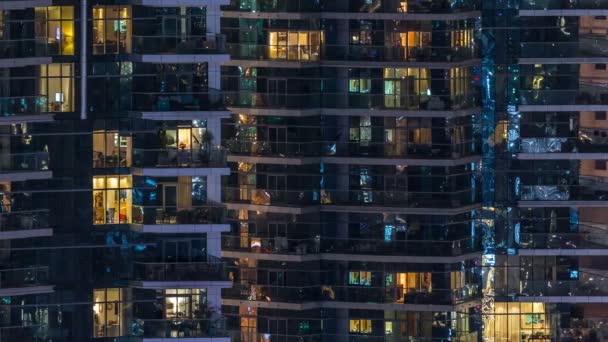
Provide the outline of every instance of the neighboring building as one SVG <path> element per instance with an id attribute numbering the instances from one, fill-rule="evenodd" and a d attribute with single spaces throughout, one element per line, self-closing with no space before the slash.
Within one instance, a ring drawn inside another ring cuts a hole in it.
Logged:
<path id="1" fill-rule="evenodd" d="M 221 204 L 221 177 L 230 174 L 221 142 L 221 119 L 228 116 L 220 91 L 220 64 L 230 59 L 219 26 L 221 0 L 164 1 L 146 0 L 122 1 L 48 0 L 16 1 L 0 1 L 0 178 L 2 197 L 0 220 L 0 341 L 117 341 L 117 337 L 135 341 L 230 341 L 221 312 L 221 289 L 232 285 L 221 259 L 221 232 L 228 231 L 225 208 Z"/>
<path id="2" fill-rule="evenodd" d="M 194 342 L 533 341 L 608 340 L 608 266 L 603 262 L 608 254 L 608 85 L 608 1 L 580 0 L 0 0 L 0 341 L 181 341 Z"/>
<path id="3" fill-rule="evenodd" d="M 222 84 L 228 109 L 235 114 L 223 125 L 223 135 L 233 171 L 223 194 L 233 230 L 223 236 L 222 251 L 235 285 L 223 291 L 223 303 L 229 329 L 239 341 L 365 341 L 444 340 L 475 341 L 481 337 L 481 237 L 473 220 L 482 203 L 478 175 L 481 157 L 479 133 L 480 93 L 473 81 L 481 63 L 476 35 L 481 13 L 474 2 L 353 1 L 234 1 L 222 11 L 222 29 L 232 59 L 222 65 Z"/>

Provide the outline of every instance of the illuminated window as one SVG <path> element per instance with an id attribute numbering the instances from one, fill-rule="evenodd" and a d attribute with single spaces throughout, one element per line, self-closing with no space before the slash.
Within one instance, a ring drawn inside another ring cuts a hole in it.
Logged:
<path id="1" fill-rule="evenodd" d="M 132 215 L 132 179 L 130 175 L 117 175 L 113 176 L 97 176 L 93 177 L 93 212 L 94 224 L 122 224 L 131 223 Z"/>
<path id="2" fill-rule="evenodd" d="M 95 131 L 93 134 L 93 168 L 116 167 L 130 167 L 132 158 L 132 137 L 121 135 L 117 132 Z"/>
<path id="3" fill-rule="evenodd" d="M 393 322 L 385 322 L 385 335 L 392 335 L 393 333 Z"/>
<path id="4" fill-rule="evenodd" d="M 349 332 L 351 333 L 366 334 L 371 334 L 372 332 L 372 325 L 371 320 L 353 319 L 352 318 L 349 322 Z"/>
<path id="5" fill-rule="evenodd" d="M 94 333 L 94 337 L 113 337 L 122 336 L 124 327 L 121 326 L 122 321 L 121 294 L 121 289 L 117 288 L 109 288 L 105 289 L 95 289 L 93 296 L 93 311 Z"/>
<path id="6" fill-rule="evenodd" d="M 164 310 L 164 318 L 198 318 L 205 317 L 207 305 L 206 289 L 166 289 L 164 292 L 165 303 Z"/>
<path id="7" fill-rule="evenodd" d="M 426 100 L 429 96 L 430 88 L 429 69 L 409 68 L 384 68 L 384 105 L 388 108 L 403 108 L 418 107 L 422 101 Z"/>
<path id="8" fill-rule="evenodd" d="M 97 55 L 106 54 L 131 53 L 131 10 L 130 6 L 95 6 L 93 9 L 93 27 L 92 31 L 93 37 L 93 54 Z"/>
<path id="9" fill-rule="evenodd" d="M 74 55 L 75 34 L 74 27 L 74 6 L 52 6 L 50 7 L 35 7 L 35 37 L 37 42 L 46 46 L 50 55 Z"/>
<path id="10" fill-rule="evenodd" d="M 46 99 L 47 107 L 48 112 L 69 112 L 74 111 L 74 65 L 69 63 L 56 64 L 39 65 L 39 71 L 38 94 Z"/>
<path id="11" fill-rule="evenodd" d="M 311 61 L 319 60 L 321 44 L 323 39 L 322 32 L 318 31 L 276 31 L 272 32 L 269 32 L 269 58 L 274 59 L 298 60 Z"/>
<path id="12" fill-rule="evenodd" d="M 462 102 L 468 95 L 471 91 L 471 81 L 472 77 L 470 68 L 451 68 L 450 71 L 450 93 L 451 101 L 455 104 Z"/>
<path id="13" fill-rule="evenodd" d="M 424 32 L 412 31 L 410 32 L 402 32 L 394 33 L 397 35 L 395 40 L 398 44 L 403 50 L 403 56 L 406 60 L 409 59 L 415 60 L 424 57 L 425 50 L 423 49 L 431 46 L 431 32 Z"/>
<path id="14" fill-rule="evenodd" d="M 356 271 L 354 272 L 349 272 L 349 285 L 371 286 L 372 282 L 371 272 L 360 271 Z"/>
<path id="15" fill-rule="evenodd" d="M 462 30 L 456 30 L 451 32 L 451 46 L 454 47 L 468 47 L 472 46 L 473 38 L 474 32 L 473 34 L 473 29 L 464 29 Z"/>

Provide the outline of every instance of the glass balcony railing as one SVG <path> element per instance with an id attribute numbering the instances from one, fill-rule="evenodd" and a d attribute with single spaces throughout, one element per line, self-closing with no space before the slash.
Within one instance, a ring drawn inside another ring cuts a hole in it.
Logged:
<path id="1" fill-rule="evenodd" d="M 578 133 L 578 137 L 554 137 L 524 138 L 521 139 L 520 151 L 523 153 L 604 153 L 608 152 L 608 131 L 601 129 L 581 129 Z"/>
<path id="2" fill-rule="evenodd" d="M 299 62 L 338 61 L 417 62 L 457 62 L 477 58 L 476 50 L 472 47 L 439 47 L 433 46 L 415 47 L 373 45 L 292 45 L 286 46 L 284 50 L 279 50 L 276 45 L 265 45 L 246 43 L 227 43 L 228 49 L 232 59 L 260 60 Z"/>
<path id="3" fill-rule="evenodd" d="M 360 239 L 356 238 L 340 239 L 327 238 L 297 239 L 290 239 L 280 236 L 268 238 L 231 236 L 222 235 L 222 250 L 253 253 L 299 255 L 323 253 L 404 256 L 457 256 L 482 250 L 480 244 L 472 238 L 462 239 L 451 241 L 427 240 L 416 240 L 404 241 L 395 240 L 387 241 L 379 239 Z"/>
<path id="4" fill-rule="evenodd" d="M 559 9 L 565 10 L 582 9 L 608 9 L 608 5 L 605 1 L 599 0 L 571 0 L 567 1 L 557 0 L 525 0 L 520 2 L 520 9 L 529 10 L 536 10 Z"/>
<path id="5" fill-rule="evenodd" d="M 0 97 L 0 113 L 1 117 L 5 117 L 25 115 L 31 115 L 49 112 L 47 98 L 43 96 L 21 96 L 17 97 Z"/>
<path id="6" fill-rule="evenodd" d="M 178 93 L 158 92 L 132 92 L 132 109 L 135 111 L 195 111 L 220 110 L 224 108 L 224 102 L 220 91 L 212 89 L 206 92 L 189 93 L 183 92 Z"/>
<path id="7" fill-rule="evenodd" d="M 24 267 L 5 269 L 0 269 L 0 288 L 17 288 L 37 286 L 48 284 L 49 274 L 49 270 L 48 266 L 31 266 L 29 267 Z"/>
<path id="8" fill-rule="evenodd" d="M 133 335 L 148 338 L 164 338 L 221 337 L 227 337 L 228 333 L 225 329 L 225 320 L 222 318 L 213 320 L 211 319 L 197 319 L 177 318 L 175 319 L 136 319 L 132 327 Z"/>
<path id="9" fill-rule="evenodd" d="M 226 216 L 226 210 L 224 206 L 218 205 L 195 206 L 190 208 L 182 208 L 167 206 L 162 207 L 154 206 L 145 206 L 133 205 L 133 223 L 138 224 L 152 225 L 157 224 L 218 224 L 223 223 Z"/>
<path id="10" fill-rule="evenodd" d="M 37 210 L 30 210 L 7 212 L 0 212 L 0 232 L 12 231 L 27 230 L 43 228 L 49 228 L 49 217 L 50 211 L 47 209 L 41 209 Z"/>
<path id="11" fill-rule="evenodd" d="M 524 42 L 520 44 L 521 48 L 521 58 L 565 58 L 588 57 L 604 57 L 608 56 L 608 39 L 604 36 L 598 36 L 587 34 L 579 35 L 578 41 L 572 42 Z"/>
<path id="12" fill-rule="evenodd" d="M 134 279 L 144 281 L 221 281 L 228 280 L 223 262 L 179 262 L 175 263 L 169 262 L 134 262 L 133 267 Z"/>
<path id="13" fill-rule="evenodd" d="M 428 0 L 423 1 L 417 0 L 394 0 L 372 1 L 358 0 L 354 1 L 326 1 L 322 3 L 314 0 L 279 0 L 264 2 L 247 2 L 246 4 L 239 0 L 231 0 L 231 4 L 224 9 L 234 11 L 259 12 L 317 12 L 321 11 L 332 12 L 378 13 L 446 13 L 466 11 L 471 11 L 477 8 L 478 2 L 474 0 L 469 0 L 454 2 L 445 1 L 445 2 L 432 1 Z"/>
<path id="14" fill-rule="evenodd" d="M 481 293 L 475 283 L 461 288 L 453 289 L 419 288 L 419 289 L 395 287 L 337 286 L 330 285 L 293 287 L 285 286 L 253 285 L 236 285 L 229 289 L 224 289 L 222 293 L 223 298 L 256 301 L 298 303 L 317 301 L 331 301 L 373 303 L 429 304 L 453 304 L 481 297 Z"/>
<path id="15" fill-rule="evenodd" d="M 586 232 L 572 233 L 565 233 L 560 232 L 556 233 L 522 233 L 520 237 L 520 248 L 525 249 L 608 249 L 608 234 L 599 232 L 595 233 Z"/>
<path id="16" fill-rule="evenodd" d="M 152 167 L 157 168 L 168 167 L 172 168 L 179 167 L 226 167 L 227 150 L 219 146 L 211 146 L 204 149 L 180 149 L 176 148 L 154 149 L 143 149 L 133 148 L 133 166 L 138 167 Z"/>
<path id="17" fill-rule="evenodd" d="M 37 325 L 21 326 L 4 326 L 0 327 L 0 341 L 36 341 L 40 338 L 48 333 L 48 325 L 35 324 Z"/>
<path id="18" fill-rule="evenodd" d="M 229 331 L 230 335 L 230 342 L 235 342 L 267 341 L 269 336 L 271 341 L 273 341 L 290 342 L 316 342 L 323 341 L 323 337 L 328 338 L 328 333 L 311 333 L 299 335 L 273 334 L 233 330 Z M 382 338 L 377 341 L 379 342 L 386 342 L 383 335 Z M 367 341 L 370 336 L 365 336 Z M 353 341 L 350 338 L 349 341 Z"/>
<path id="19" fill-rule="evenodd" d="M 7 154 L 0 158 L 0 173 L 9 173 L 29 171 L 45 171 L 49 170 L 49 152 L 32 152 L 30 153 L 23 153 Z"/>
<path id="20" fill-rule="evenodd" d="M 226 187 L 224 191 L 224 202 L 245 203 L 256 205 L 299 206 L 317 205 L 321 204 L 326 206 L 337 205 L 366 206 L 392 206 L 416 208 L 454 208 L 474 204 L 478 200 L 477 189 L 466 189 L 447 192 L 397 191 L 349 190 L 293 191 L 262 189 L 236 188 Z"/>
<path id="21" fill-rule="evenodd" d="M 250 141 L 236 140 L 232 139 L 224 142 L 231 154 L 255 156 L 280 156 L 317 157 L 321 156 L 344 157 L 391 158 L 444 158 L 448 159 L 465 157 L 480 154 L 480 148 L 481 144 L 471 140 L 461 143 L 420 143 L 403 141 L 391 143 L 385 142 L 360 141 L 352 142 L 320 141 L 296 142 Z"/>
<path id="22" fill-rule="evenodd" d="M 332 61 L 376 61 L 399 62 L 457 62 L 477 58 L 476 50 L 472 47 L 463 47 L 459 46 L 453 47 L 438 47 L 434 46 L 416 47 L 391 46 L 351 45 L 347 46 L 329 45 L 324 45 L 322 51 L 322 59 Z"/>
<path id="23" fill-rule="evenodd" d="M 526 201 L 608 201 L 608 187 L 599 187 L 590 183 L 589 185 L 523 185 L 521 188 L 521 200 Z"/>
<path id="24" fill-rule="evenodd" d="M 561 89 L 549 90 L 524 90 L 520 91 L 520 101 L 522 105 L 608 105 L 608 87 L 606 86 L 595 85 L 590 83 L 579 83 L 579 89 L 569 89 L 565 90 Z"/>
<path id="25" fill-rule="evenodd" d="M 61 47 L 59 42 L 49 43 L 44 39 L 28 38 L 23 39 L 13 40 L 0 40 L 0 59 L 22 58 L 39 57 L 46 57 L 56 55 L 61 55 Z"/>
<path id="26" fill-rule="evenodd" d="M 608 278 L 603 275 L 579 271 L 579 280 L 542 280 L 522 281 L 522 288 L 521 295 L 524 296 L 608 296 Z"/>
<path id="27" fill-rule="evenodd" d="M 228 91 L 224 93 L 225 97 L 225 106 L 230 107 L 284 109 L 317 109 L 321 108 L 352 109 L 406 110 L 426 110 L 430 111 L 457 110 L 472 108 L 478 106 L 476 94 L 460 95 L 435 95 L 429 96 L 427 92 L 415 94 L 390 95 L 386 94 L 348 93 L 322 93 L 288 94 L 248 92 L 247 91 L 235 92 Z"/>
<path id="28" fill-rule="evenodd" d="M 158 35 L 148 36 L 132 35 L 133 52 L 140 54 L 191 54 L 195 55 L 208 54 L 219 54 L 226 53 L 226 37 L 221 34 L 209 34 L 202 36 L 166 36 Z"/>

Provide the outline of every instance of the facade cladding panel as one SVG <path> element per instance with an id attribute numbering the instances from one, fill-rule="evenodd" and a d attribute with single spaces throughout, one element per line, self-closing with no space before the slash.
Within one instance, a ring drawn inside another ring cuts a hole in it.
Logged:
<path id="1" fill-rule="evenodd" d="M 608 204 L 608 38 L 608 2 L 588 0 L 425 0 L 0 0 L 0 341 L 194 341 L 199 342 L 608 341 L 608 271 L 604 263 L 608 250 L 605 208 Z"/>

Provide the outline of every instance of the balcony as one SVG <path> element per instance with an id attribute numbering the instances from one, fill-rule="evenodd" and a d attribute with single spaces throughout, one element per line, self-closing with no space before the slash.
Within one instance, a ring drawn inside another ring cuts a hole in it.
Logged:
<path id="1" fill-rule="evenodd" d="M 399 287 L 338 286 L 328 285 L 291 287 L 287 286 L 252 285 L 238 285 L 222 291 L 222 297 L 228 299 L 269 302 L 287 303 L 328 302 L 343 303 L 344 307 L 348 307 L 347 303 L 356 304 L 351 307 L 363 309 L 362 305 L 371 304 L 422 304 L 451 305 L 479 298 L 481 294 L 476 283 L 457 289 L 407 289 Z M 319 306 L 342 307 L 340 304 L 330 305 L 319 303 Z"/>
<path id="2" fill-rule="evenodd" d="M 560 232 L 552 233 L 522 233 L 520 239 L 520 255 L 608 255 L 608 239 L 606 233 L 597 231 L 599 232 L 589 232 L 567 233 Z M 529 253 L 525 250 L 536 250 Z M 544 254 L 542 250 L 547 250 Z"/>
<path id="3" fill-rule="evenodd" d="M 42 64 L 47 64 L 52 62 L 51 55 L 60 55 L 59 46 L 46 43 L 37 39 L 29 39 L 10 40 L 0 40 L 0 65 L 5 66 L 24 66 Z M 5 60 L 11 60 L 10 63 Z"/>
<path id="4" fill-rule="evenodd" d="M 143 149 L 133 148 L 133 166 L 140 168 L 198 168 L 221 167 L 227 167 L 227 150 L 218 146 L 214 146 L 204 149 L 179 149 L 175 148 L 155 149 Z"/>
<path id="5" fill-rule="evenodd" d="M 9 212 L 4 212 L 0 213 L 0 240 L 27 238 L 47 236 L 52 236 L 53 232 L 49 225 L 49 215 L 50 211 L 47 209 L 42 209 L 38 210 L 29 210 Z"/>
<path id="6" fill-rule="evenodd" d="M 426 240 L 395 240 L 387 241 L 379 239 L 361 239 L 355 238 L 341 239 L 329 238 L 289 239 L 285 237 L 251 237 L 243 238 L 239 236 L 222 235 L 222 251 L 253 253 L 287 255 L 297 255 L 334 254 L 390 256 L 425 256 L 429 257 L 442 256 L 446 257 L 457 256 L 481 251 L 481 245 L 472 238 L 461 239 L 452 241 Z M 392 258 L 384 258 L 385 261 Z"/>
<path id="7" fill-rule="evenodd" d="M 597 36 L 589 34 L 581 33 L 578 41 L 572 42 L 524 42 L 520 44 L 521 48 L 521 58 L 537 59 L 542 58 L 552 59 L 575 58 L 595 58 L 608 57 L 608 40 L 603 36 Z"/>
<path id="8" fill-rule="evenodd" d="M 48 325 L 31 325 L 27 326 L 0 326 L 0 341 L 35 341 L 41 336 L 45 336 L 48 332 Z"/>
<path id="9" fill-rule="evenodd" d="M 32 179 L 47 179 L 52 177 L 52 173 L 49 169 L 49 152 L 31 152 L 29 153 L 23 153 L 7 154 L 0 158 L 0 180 L 5 181 L 22 181 Z"/>
<path id="10" fill-rule="evenodd" d="M 45 96 L 18 96 L 16 97 L 0 97 L 0 124 L 8 124 L 35 121 L 50 121 L 52 120 L 47 99 Z"/>
<path id="11" fill-rule="evenodd" d="M 154 288 L 158 289 L 171 288 L 193 288 L 217 286 L 224 287 L 230 287 L 231 283 L 227 277 L 224 263 L 217 261 L 211 261 L 209 262 L 133 262 L 133 286 L 143 288 Z"/>
<path id="12" fill-rule="evenodd" d="M 608 199 L 608 184 L 602 184 L 590 181 L 589 183 L 582 177 L 579 185 L 522 185 L 521 188 L 520 204 L 526 207 L 531 206 L 542 205 L 569 206 L 577 207 L 578 206 L 604 206 Z M 527 202 L 523 204 L 521 201 Z"/>
<path id="13" fill-rule="evenodd" d="M 403 63 L 408 62 L 439 62 L 446 63 L 467 61 L 477 58 L 477 53 L 473 47 L 434 47 L 430 46 L 422 47 L 387 46 L 381 45 L 377 46 L 371 45 L 294 45 L 287 46 L 283 57 L 277 57 L 277 46 L 246 43 L 227 43 L 228 49 L 232 58 L 239 60 L 259 60 L 279 62 L 319 62 L 323 63 L 341 61 L 364 61 L 380 63 L 385 62 Z"/>
<path id="14" fill-rule="evenodd" d="M 477 53 L 473 47 L 438 47 L 434 46 L 414 47 L 393 46 L 351 45 L 347 46 L 329 45 L 324 45 L 322 55 L 323 61 L 353 61 L 394 62 L 442 62 L 446 63 L 470 60 L 477 58 Z"/>
<path id="15" fill-rule="evenodd" d="M 146 206 L 133 205 L 133 220 L 132 229 L 146 233 L 205 233 L 225 231 L 229 231 L 229 225 L 224 224 L 226 216 L 226 210 L 224 206 L 217 204 L 210 204 L 203 206 L 197 206 L 189 208 Z"/>
<path id="16" fill-rule="evenodd" d="M 330 190 L 312 191 L 306 190 L 296 191 L 225 187 L 224 192 L 225 202 L 242 203 L 265 206 L 292 206 L 301 207 L 321 204 L 329 209 L 333 206 L 380 207 L 390 206 L 416 208 L 455 208 L 475 204 L 477 200 L 477 191 L 473 189 L 466 189 L 449 192 L 431 192 L 409 191 L 405 190 L 397 191 L 351 190 Z"/>
<path id="17" fill-rule="evenodd" d="M 402 15 L 409 13 L 449 13 L 465 11 L 471 11 L 477 9 L 477 2 L 469 0 L 451 4 L 448 6 L 432 1 L 398 0 L 370 1 L 335 2 L 333 1 L 326 2 L 319 6 L 319 1 L 301 0 L 279 0 L 271 2 L 261 2 L 247 3 L 246 7 L 242 7 L 242 2 L 238 0 L 231 0 L 230 4 L 225 10 L 232 11 L 255 12 L 253 13 L 266 12 L 272 12 L 270 13 L 283 12 L 295 13 L 302 12 L 333 12 L 344 13 L 348 12 L 357 13 L 393 13 Z"/>
<path id="18" fill-rule="evenodd" d="M 572 1 L 550 0 L 525 0 L 520 3 L 520 9 L 525 10 L 544 10 L 559 9 L 563 10 L 586 9 L 608 9 L 608 3 L 603 1 L 593 0 L 578 0 Z"/>
<path id="19" fill-rule="evenodd" d="M 211 89 L 207 92 L 189 93 L 178 93 L 156 92 L 152 93 L 146 92 L 138 92 L 136 91 L 132 93 L 132 110 L 138 112 L 171 112 L 175 111 L 179 112 L 188 111 L 211 111 L 224 109 L 224 102 L 220 91 Z"/>
<path id="20" fill-rule="evenodd" d="M 594 302 L 595 300 L 588 297 L 604 297 L 608 296 L 608 278 L 603 274 L 592 273 L 595 270 L 578 270 L 579 279 L 575 280 L 540 280 L 522 281 L 522 290 L 520 296 L 527 297 L 557 297 L 565 303 L 572 301 Z M 568 299 L 563 297 L 580 297 Z M 547 301 L 554 301 L 552 298 Z"/>
<path id="21" fill-rule="evenodd" d="M 224 142 L 231 154 L 236 155 L 260 157 L 332 157 L 369 158 L 372 164 L 374 159 L 456 159 L 480 154 L 480 144 L 473 140 L 469 140 L 462 143 L 420 143 L 405 141 L 401 141 L 393 143 L 384 142 L 362 141 L 341 142 L 329 141 L 287 142 L 265 141 L 247 141 L 231 139 Z M 332 159 L 332 164 L 337 162 Z"/>
<path id="22" fill-rule="evenodd" d="M 145 341 L 159 339 L 164 341 L 171 338 L 213 338 L 213 342 L 218 338 L 226 338 L 226 342 L 228 342 L 228 333 L 225 329 L 225 322 L 223 318 L 214 320 L 208 319 L 187 319 L 178 318 L 174 319 L 136 319 L 134 323 L 133 336 L 141 336 Z"/>
<path id="23" fill-rule="evenodd" d="M 284 94 L 249 92 L 245 91 L 239 92 L 230 92 L 225 92 L 225 107 L 260 109 L 302 110 L 322 109 L 371 109 L 397 111 L 452 111 L 473 108 L 478 105 L 474 93 L 466 96 L 434 95 L 430 96 L 426 93 L 416 94 L 387 95 L 383 94 L 363 94 L 329 93 Z"/>
<path id="24" fill-rule="evenodd" d="M 0 296 L 13 296 L 30 294 L 45 293 L 53 292 L 53 287 L 49 285 L 49 270 L 48 266 L 31 266 L 27 267 L 23 267 L 6 269 L 0 269 Z"/>
<path id="25" fill-rule="evenodd" d="M 568 111 L 603 110 L 608 103 L 608 87 L 590 83 L 579 83 L 579 89 L 561 89 L 539 90 L 524 90 L 520 91 L 520 101 L 521 105 L 520 109 L 523 111 L 545 111 L 549 110 L 562 111 Z M 543 106 L 537 109 L 531 106 Z"/>
<path id="26" fill-rule="evenodd" d="M 221 34 L 208 34 L 204 36 L 166 36 L 158 35 L 148 36 L 132 35 L 133 52 L 140 55 L 150 54 L 183 55 L 226 54 L 226 37 Z"/>

